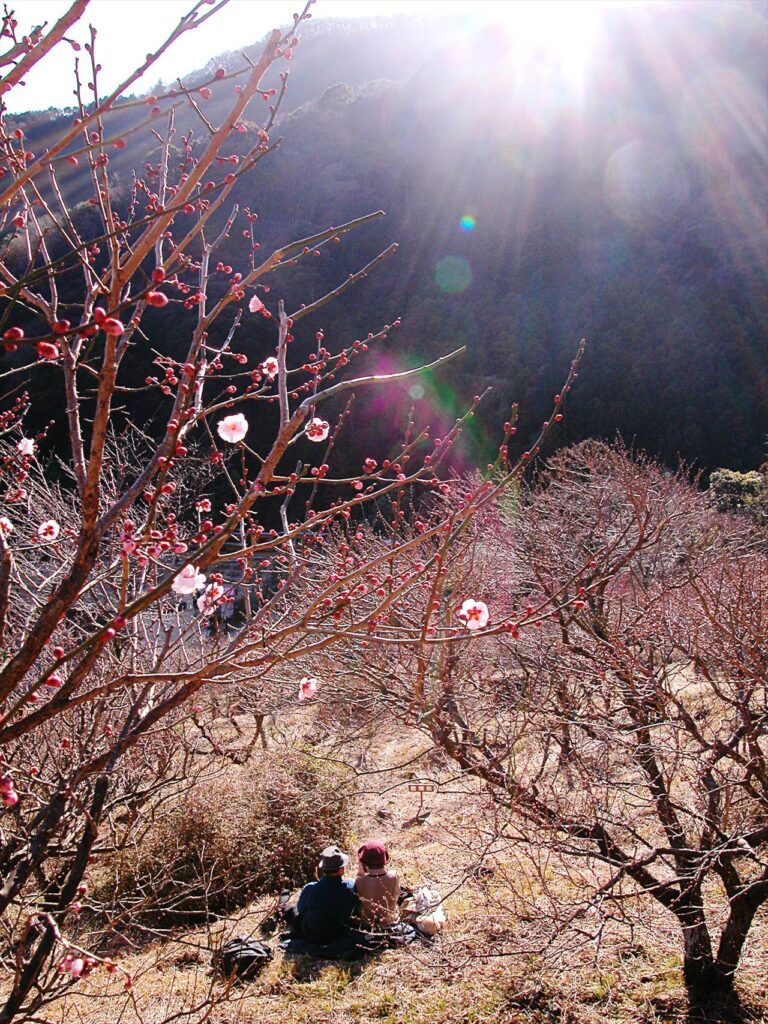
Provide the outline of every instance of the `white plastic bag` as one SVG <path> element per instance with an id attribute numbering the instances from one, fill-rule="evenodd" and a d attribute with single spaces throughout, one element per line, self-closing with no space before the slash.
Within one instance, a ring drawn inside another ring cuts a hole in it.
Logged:
<path id="1" fill-rule="evenodd" d="M 439 893 L 425 886 L 416 889 L 411 897 L 404 901 L 401 910 L 402 919 L 410 923 L 421 933 L 431 937 L 441 931 L 446 921 L 446 917 Z"/>

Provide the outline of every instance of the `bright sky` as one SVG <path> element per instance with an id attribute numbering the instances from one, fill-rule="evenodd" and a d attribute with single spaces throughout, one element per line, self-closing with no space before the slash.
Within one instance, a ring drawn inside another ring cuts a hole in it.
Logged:
<path id="1" fill-rule="evenodd" d="M 604 4 L 614 0 L 435 0 L 317 0 L 312 17 L 366 17 L 399 13 L 470 16 L 475 23 L 503 20 L 525 31 L 534 27 L 537 34 L 555 34 L 573 48 L 574 40 Z M 98 29 L 97 55 L 103 65 L 102 90 L 113 87 L 136 67 L 150 48 L 155 49 L 192 6 L 192 0 L 93 0 L 72 35 L 80 43 L 86 42 L 89 22 Z M 202 66 L 219 53 L 244 47 L 257 41 L 272 28 L 290 24 L 293 12 L 302 9 L 301 0 L 229 0 L 229 4 L 199 29 L 186 34 L 157 62 L 135 91 L 150 90 L 159 79 L 169 82 Z M 24 88 L 15 88 L 6 99 L 10 112 L 73 105 L 72 49 L 62 45 L 29 74 Z M 20 30 L 48 21 L 50 27 L 70 6 L 69 0 L 20 0 L 14 5 Z"/>

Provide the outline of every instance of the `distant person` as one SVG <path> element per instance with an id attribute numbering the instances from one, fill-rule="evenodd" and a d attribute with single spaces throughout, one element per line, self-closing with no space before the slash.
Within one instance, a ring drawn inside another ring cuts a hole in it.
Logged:
<path id="1" fill-rule="evenodd" d="M 388 869 L 389 854 L 383 842 L 376 840 L 369 840 L 358 849 L 358 874 L 354 884 L 359 902 L 357 917 L 362 927 L 369 930 L 389 929 L 399 921 L 398 900 L 400 889 L 400 881 L 397 873 Z"/>
<path id="2" fill-rule="evenodd" d="M 322 945 L 338 941 L 344 934 L 357 907 L 357 900 L 354 883 L 343 879 L 350 858 L 336 846 L 330 846 L 322 851 L 317 870 L 318 880 L 304 886 L 295 907 L 287 907 L 284 912 L 284 918 L 291 928 L 292 934 L 308 943 Z"/>

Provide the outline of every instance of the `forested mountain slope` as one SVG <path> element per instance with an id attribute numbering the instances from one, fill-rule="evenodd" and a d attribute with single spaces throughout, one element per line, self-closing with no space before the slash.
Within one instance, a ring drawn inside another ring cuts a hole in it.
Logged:
<path id="1" fill-rule="evenodd" d="M 234 199 L 255 211 L 263 249 L 382 207 L 388 217 L 302 265 L 272 275 L 268 306 L 277 293 L 309 303 L 395 240 L 401 249 L 369 278 L 307 322 L 296 340 L 310 350 L 318 326 L 332 339 L 348 340 L 402 316 L 403 325 L 368 362 L 368 366 L 405 367 L 465 344 L 468 355 L 419 390 L 382 405 L 378 421 L 354 422 L 361 451 L 370 436 L 399 432 L 412 400 L 422 421 L 448 421 L 488 384 L 494 386 L 466 448 L 469 459 L 488 454 L 512 400 L 522 403 L 521 445 L 544 415 L 581 336 L 588 337 L 588 353 L 559 440 L 621 434 L 672 463 L 681 456 L 701 467 L 751 468 L 764 460 L 768 420 L 768 305 L 766 301 L 766 24 L 764 5 L 707 2 L 610 9 L 578 90 L 550 54 L 517 51 L 510 27 L 466 35 L 460 22 L 395 19 L 367 23 L 317 22 L 306 31 L 291 67 L 289 98 L 271 138 L 283 137 L 281 148 L 262 163 L 258 190 L 245 186 Z M 125 185 L 159 154 L 132 143 L 111 160 L 110 171 Z M 265 357 L 273 344 L 268 323 L 249 324 L 240 344 Z M 20 117 L 33 147 L 43 145 L 59 114 Z M 246 241 L 234 233 L 219 257 L 239 270 L 247 255 Z M 213 123 L 225 111 L 233 85 L 224 82 L 204 110 Z M 86 202 L 85 176 L 73 169 L 67 184 L 74 200 Z M 123 131 L 147 113 L 140 106 L 119 115 Z M 178 114 L 179 136 L 193 124 L 193 114 L 182 107 Z M 189 315 L 180 310 L 174 328 L 182 339 Z M 209 66 L 236 66 L 235 52 Z M 148 366 L 137 356 L 135 378 L 143 379 Z M 167 310 L 157 328 L 168 331 Z"/>

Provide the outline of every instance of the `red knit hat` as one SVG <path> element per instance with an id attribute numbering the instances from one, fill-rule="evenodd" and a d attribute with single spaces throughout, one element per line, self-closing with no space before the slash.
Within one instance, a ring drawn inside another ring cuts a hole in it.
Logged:
<path id="1" fill-rule="evenodd" d="M 375 840 L 370 840 L 363 844 L 358 850 L 358 857 L 364 866 L 374 870 L 384 868 L 389 859 L 389 855 L 385 846 L 382 842 Z"/>

